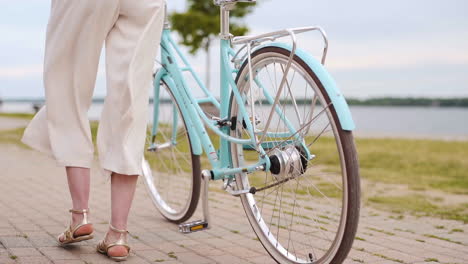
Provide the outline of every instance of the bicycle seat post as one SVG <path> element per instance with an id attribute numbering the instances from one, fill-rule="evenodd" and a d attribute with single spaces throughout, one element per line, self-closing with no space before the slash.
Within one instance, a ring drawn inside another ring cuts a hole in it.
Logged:
<path id="1" fill-rule="evenodd" d="M 167 11 L 167 3 L 168 2 L 164 1 L 164 23 L 163 28 L 166 29 L 170 29 L 170 24 Z"/>
<path id="2" fill-rule="evenodd" d="M 220 27 L 221 31 L 219 35 L 221 39 L 229 39 L 233 36 L 230 32 L 230 16 L 229 12 L 235 5 L 235 3 L 225 3 L 220 5 L 220 23 L 221 23 Z"/>
<path id="3" fill-rule="evenodd" d="M 220 36 L 221 39 L 229 39 L 233 36 L 230 34 L 229 21 L 229 11 L 232 10 L 237 2 L 241 2 L 254 3 L 257 1 L 255 0 L 214 0 L 214 4 L 220 6 L 220 24 L 221 22 L 220 29 L 221 29 Z"/>

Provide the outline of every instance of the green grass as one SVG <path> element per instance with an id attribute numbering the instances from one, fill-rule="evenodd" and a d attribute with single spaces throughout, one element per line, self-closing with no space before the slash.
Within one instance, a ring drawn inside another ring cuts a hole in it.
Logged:
<path id="1" fill-rule="evenodd" d="M 25 128 L 24 126 L 23 128 L 19 128 L 7 130 L 0 130 L 0 144 L 13 144 L 21 147 L 28 148 L 28 147 L 21 142 L 21 139 L 23 135 Z M 26 114 L 16 113 L 12 114 L 6 113 L 0 113 L 0 117 L 22 118 L 23 119 L 30 119 L 34 116 L 31 114 Z M 93 142 L 96 142 L 97 130 L 98 126 L 98 122 L 94 121 L 93 120 L 90 124 Z"/>
<path id="2" fill-rule="evenodd" d="M 405 232 L 413 234 L 415 234 L 415 232 L 411 230 L 407 229 L 394 228 L 395 231 Z"/>
<path id="3" fill-rule="evenodd" d="M 380 229 L 369 227 L 367 227 L 367 229 L 377 232 L 383 233 L 388 235 L 393 236 L 395 235 L 395 233 L 387 231 Z"/>
<path id="4" fill-rule="evenodd" d="M 437 239 L 449 242 L 451 243 L 463 245 L 463 243 L 461 242 L 452 240 L 448 238 L 438 236 L 430 234 L 424 234 L 425 237 Z"/>
<path id="5" fill-rule="evenodd" d="M 35 114 L 21 113 L 0 113 L 0 117 L 16 118 L 25 119 L 32 119 L 34 115 Z"/>
<path id="6" fill-rule="evenodd" d="M 400 220 L 404 219 L 404 215 L 399 215 L 397 216 L 389 216 L 390 219 L 399 220 Z"/>
<path id="7" fill-rule="evenodd" d="M 405 262 L 399 259 L 394 258 L 378 253 L 373 253 L 373 255 L 381 258 L 387 260 L 400 263 L 404 263 Z"/>
<path id="8" fill-rule="evenodd" d="M 458 195 L 468 195 L 468 141 L 452 141 L 434 140 L 374 138 L 365 139 L 359 138 L 355 140 L 358 151 L 361 177 L 369 182 L 405 185 L 411 190 L 417 191 L 430 190 L 436 190 Z M 368 204 L 378 209 L 384 209 L 398 214 L 401 216 L 391 218 L 399 220 L 404 218 L 403 214 L 422 215 L 462 221 L 468 224 L 468 206 L 464 204 L 441 205 L 443 198 L 429 198 L 421 194 L 396 193 L 391 196 L 384 194 L 368 198 Z M 326 171 L 337 171 L 337 160 L 334 156 L 334 142 L 329 138 L 322 138 L 314 144 L 313 153 L 317 155 L 317 163 L 327 165 Z"/>
<path id="9" fill-rule="evenodd" d="M 379 182 L 398 184 L 406 184 L 411 188 L 416 190 L 427 189 L 435 189 L 457 194 L 468 194 L 468 150 L 468 142 L 433 140 L 397 139 L 356 139 L 356 143 L 359 155 L 360 171 L 363 178 Z"/>
<path id="10" fill-rule="evenodd" d="M 445 206 L 439 206 L 430 202 L 427 198 L 421 195 L 413 195 L 393 196 L 376 196 L 368 198 L 369 204 L 375 207 L 401 214 L 406 213 L 412 214 L 418 216 L 428 216 L 461 221 L 468 224 L 468 210 L 463 205 Z"/>

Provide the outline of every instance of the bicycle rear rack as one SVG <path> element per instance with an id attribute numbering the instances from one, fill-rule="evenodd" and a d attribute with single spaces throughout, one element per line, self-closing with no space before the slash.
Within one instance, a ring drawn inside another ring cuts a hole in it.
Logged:
<path id="1" fill-rule="evenodd" d="M 326 64 L 325 63 L 329 45 L 328 38 L 325 31 L 321 27 L 317 26 L 311 26 L 307 27 L 301 27 L 285 29 L 262 34 L 251 36 L 237 36 L 232 38 L 231 43 L 234 45 L 243 45 L 237 52 L 233 57 L 232 62 L 237 62 L 236 58 L 249 44 L 252 48 L 259 45 L 264 42 L 269 41 L 274 41 L 278 39 L 283 37 L 290 36 L 293 42 L 292 45 L 292 53 L 295 54 L 297 43 L 296 35 L 299 34 L 311 31 L 318 31 L 321 35 L 324 42 L 324 46 L 322 55 L 321 60 L 322 65 Z M 237 60 L 243 62 L 248 54 L 247 53 Z"/>

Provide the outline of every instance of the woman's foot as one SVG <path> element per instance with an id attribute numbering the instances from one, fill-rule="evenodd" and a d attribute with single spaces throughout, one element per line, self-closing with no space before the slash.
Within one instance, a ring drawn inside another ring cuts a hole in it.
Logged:
<path id="1" fill-rule="evenodd" d="M 92 224 L 88 222 L 87 215 L 89 211 L 88 209 L 80 210 L 75 210 L 71 209 L 72 217 L 71 225 L 61 234 L 57 238 L 60 244 L 67 244 L 81 241 L 86 240 L 93 238 L 92 234 L 94 230 Z"/>
<path id="2" fill-rule="evenodd" d="M 104 240 L 98 243 L 97 247 L 97 251 L 104 254 L 108 255 L 112 259 L 119 261 L 124 260 L 128 257 L 130 249 L 127 243 L 127 230 L 118 229 L 110 225 L 108 231 L 105 236 Z"/>
<path id="3" fill-rule="evenodd" d="M 122 235 L 125 242 L 127 239 L 127 233 L 121 233 L 114 231 L 110 228 L 109 227 L 105 240 L 106 244 L 114 243 L 115 241 L 119 240 Z M 117 245 L 108 249 L 107 255 L 115 257 L 120 257 L 127 256 L 129 252 L 125 246 L 121 246 Z"/>

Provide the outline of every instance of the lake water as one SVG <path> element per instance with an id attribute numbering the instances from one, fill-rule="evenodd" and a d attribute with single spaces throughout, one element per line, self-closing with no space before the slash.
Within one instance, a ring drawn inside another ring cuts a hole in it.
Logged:
<path id="1" fill-rule="evenodd" d="M 468 140 L 468 108 L 449 108 L 427 107 L 390 107 L 368 106 L 352 106 L 350 107 L 356 126 L 355 135 L 359 137 L 392 137 L 415 138 L 430 138 L 462 140 Z M 32 113 L 33 109 L 30 103 L 4 103 L 0 108 L 0 112 L 23 112 Z M 93 120 L 99 119 L 103 104 L 93 104 L 89 112 L 89 118 Z M 150 110 L 149 115 L 151 116 Z"/>

